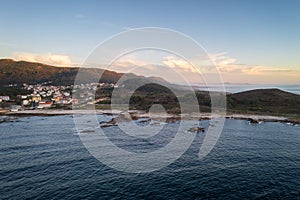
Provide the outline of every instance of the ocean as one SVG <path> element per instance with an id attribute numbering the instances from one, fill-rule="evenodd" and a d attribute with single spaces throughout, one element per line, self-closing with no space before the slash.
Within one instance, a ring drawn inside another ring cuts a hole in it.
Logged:
<path id="1" fill-rule="evenodd" d="M 277 199 L 300 199 L 300 127 L 282 123 L 270 122 L 253 125 L 243 120 L 235 120 L 227 119 L 221 136 L 213 151 L 203 159 L 198 160 L 199 147 L 201 146 L 204 133 L 198 133 L 189 149 L 177 160 L 168 166 L 153 172 L 136 174 L 117 171 L 101 163 L 90 154 L 81 142 L 73 120 L 72 116 L 36 117 L 24 117 L 15 122 L 0 123 L 0 199 L 239 199 L 243 198 L 252 199 L 264 198 Z M 130 148 L 151 149 L 160 147 L 161 143 L 150 142 L 138 143 L 132 142 L 131 144 L 117 134 L 117 127 L 109 127 L 105 131 L 121 145 Z M 157 141 L 171 140 L 172 134 L 165 133 L 158 136 Z M 99 120 L 108 117 L 99 115 Z M 169 125 L 176 127 L 178 122 Z M 204 127 L 208 121 L 202 121 Z"/>
<path id="2" fill-rule="evenodd" d="M 275 85 L 267 84 L 263 85 L 251 84 L 224 84 L 225 91 L 231 93 L 235 93 L 240 92 L 257 89 L 266 89 L 275 88 L 292 93 L 296 94 L 300 94 L 300 85 Z M 200 90 L 208 90 L 208 88 L 207 86 L 199 85 L 195 87 L 197 87 Z M 219 90 L 220 87 L 219 87 L 212 85 L 211 87 L 210 85 L 210 90 L 214 91 L 215 90 Z"/>

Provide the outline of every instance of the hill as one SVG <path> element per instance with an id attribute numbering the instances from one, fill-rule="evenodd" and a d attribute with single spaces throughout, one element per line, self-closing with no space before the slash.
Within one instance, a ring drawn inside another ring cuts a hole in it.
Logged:
<path id="1" fill-rule="evenodd" d="M 11 59 L 0 59 L 0 86 L 3 86 L 12 84 L 16 84 L 20 85 L 24 83 L 31 84 L 36 84 L 46 82 L 51 82 L 52 85 L 69 85 L 73 84 L 79 69 L 78 67 L 60 67 L 52 66 L 40 63 L 29 62 L 23 61 L 15 61 Z M 127 74 L 119 73 L 112 71 L 95 68 L 84 68 L 80 69 L 83 70 L 85 75 L 92 81 L 97 81 L 99 77 L 99 74 L 103 73 L 101 80 L 101 82 L 110 83 L 116 83 L 123 75 L 123 78 L 131 78 L 140 79 L 158 80 L 162 81 L 164 80 L 155 77 L 147 78 L 133 74 Z"/>
<path id="2" fill-rule="evenodd" d="M 227 112 L 230 113 L 253 114 L 276 115 L 285 115 L 300 116 L 300 95 L 295 94 L 287 92 L 277 89 L 258 89 L 254 90 L 230 94 L 229 92 L 226 96 L 227 104 Z M 147 110 L 154 101 L 158 101 L 163 104 L 170 109 L 176 112 L 181 109 L 178 104 L 178 99 L 185 104 L 189 104 L 192 94 L 188 92 L 179 97 L 176 98 L 172 92 L 168 91 L 164 91 L 156 86 L 148 86 L 144 88 L 139 88 L 134 94 L 131 103 L 132 108 Z M 211 104 L 210 95 L 208 91 L 197 91 L 196 94 L 200 108 L 201 112 L 210 112 Z"/>
<path id="3" fill-rule="evenodd" d="M 125 74 L 107 70 L 92 68 L 84 68 L 83 70 L 90 80 L 96 82 L 100 73 L 104 73 L 100 82 L 112 83 L 116 83 L 121 77 L 125 79 L 124 83 L 125 87 L 119 88 L 120 100 L 129 94 L 129 89 L 134 89 L 136 85 L 144 85 L 134 92 L 130 101 L 130 107 L 133 109 L 147 110 L 154 103 L 161 103 L 171 111 L 178 112 L 179 108 L 178 99 L 188 105 L 192 97 L 192 93 L 183 86 L 169 84 L 163 79 L 155 77 L 148 77 L 138 76 L 134 74 Z M 11 84 L 24 84 L 22 83 L 34 84 L 46 82 L 51 82 L 51 85 L 72 85 L 80 68 L 73 67 L 58 67 L 37 63 L 21 61 L 16 61 L 9 59 L 0 59 L 0 87 L 2 86 L 1 94 L 15 94 L 14 88 L 9 91 L 3 86 Z M 227 94 L 227 111 L 237 113 L 273 114 L 274 115 L 285 114 L 300 115 L 300 95 L 290 93 L 274 88 L 276 89 L 260 89 L 231 94 Z M 197 91 L 196 93 L 200 107 L 202 112 L 209 112 L 211 103 L 209 93 L 204 91 Z M 106 96 L 111 96 L 113 88 L 106 91 L 101 90 L 96 93 L 101 97 Z M 181 95 L 177 98 L 169 88 L 174 87 Z M 163 82 L 165 86 L 159 85 Z"/>
<path id="4" fill-rule="evenodd" d="M 245 112 L 250 113 L 279 114 L 300 114 L 300 95 L 295 94 L 287 92 L 275 88 L 273 89 L 259 89 L 253 90 L 232 94 L 227 94 L 227 109 L 230 111 L 245 113 Z"/>

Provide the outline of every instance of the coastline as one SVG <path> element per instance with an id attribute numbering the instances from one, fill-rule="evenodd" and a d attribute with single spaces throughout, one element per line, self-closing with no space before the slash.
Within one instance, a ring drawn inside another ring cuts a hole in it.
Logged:
<path id="1" fill-rule="evenodd" d="M 0 116 L 17 117 L 45 116 L 51 116 L 72 115 L 97 114 L 110 115 L 114 115 L 121 121 L 125 121 L 129 119 L 129 115 L 133 119 L 146 118 L 150 118 L 149 114 L 142 111 L 137 110 L 133 110 L 128 112 L 126 112 L 119 110 L 55 110 L 29 110 L 19 111 L 15 112 L 7 110 L 0 110 Z M 251 114 L 241 114 L 227 113 L 225 117 L 226 119 L 245 120 L 249 121 L 252 124 L 258 124 L 262 122 L 275 122 L 296 124 L 300 124 L 300 120 L 282 116 L 274 116 L 262 114 L 261 115 Z M 177 121 L 181 119 L 186 120 L 196 120 L 194 119 L 203 120 L 210 120 L 212 117 L 210 113 L 199 113 L 183 114 L 179 115 L 175 114 L 155 113 L 156 114 L 151 114 L 151 118 L 156 119 L 154 120 L 173 122 Z"/>

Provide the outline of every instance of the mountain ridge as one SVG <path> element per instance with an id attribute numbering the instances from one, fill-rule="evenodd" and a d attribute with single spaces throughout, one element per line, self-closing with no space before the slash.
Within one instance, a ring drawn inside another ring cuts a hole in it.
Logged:
<path id="1" fill-rule="evenodd" d="M 158 77 L 146 77 L 137 75 L 130 73 L 126 74 L 113 71 L 96 68 L 65 67 L 60 67 L 36 62 L 20 61 L 16 61 L 12 59 L 0 59 L 0 86 L 3 86 L 12 84 L 16 84 L 20 85 L 24 83 L 31 84 L 36 84 L 46 82 L 50 82 L 54 85 L 72 85 L 76 78 L 77 74 L 79 70 L 84 73 L 84 75 L 88 77 L 89 81 L 99 81 L 99 74 L 102 74 L 101 82 L 110 83 L 116 83 L 121 77 L 127 79 L 129 78 L 153 80 L 162 82 L 166 82 L 165 80 Z"/>
<path id="2" fill-rule="evenodd" d="M 162 101 L 172 109 L 178 105 L 175 95 L 173 99 L 169 97 L 172 92 L 165 92 L 162 86 L 151 84 L 151 79 L 156 83 L 160 81 L 166 83 L 171 87 L 176 87 L 176 89 L 181 89 L 182 96 L 180 98 L 187 104 L 189 104 L 191 91 L 185 90 L 185 87 L 169 83 L 158 77 L 145 77 L 136 75 L 131 73 L 127 74 L 101 69 L 93 68 L 63 67 L 59 67 L 38 63 L 22 61 L 15 61 L 11 59 L 0 59 L 0 86 L 3 86 L 11 84 L 17 84 L 22 85 L 23 83 L 32 84 L 47 82 L 51 81 L 53 85 L 71 85 L 73 84 L 79 69 L 84 71 L 85 76 L 87 76 L 89 81 L 99 81 L 98 73 L 103 73 L 101 80 L 101 82 L 112 83 L 116 83 L 121 77 L 127 79 L 124 82 L 126 85 L 122 94 L 127 95 L 129 89 L 134 89 L 139 82 L 146 86 L 142 87 L 133 94 L 139 97 L 134 99 L 132 108 L 141 109 L 145 109 L 155 101 Z M 272 88 L 270 89 L 257 89 L 235 93 L 227 93 L 227 112 L 244 113 L 283 114 L 300 115 L 300 95 L 283 91 L 277 88 Z M 208 91 L 196 91 L 199 104 L 205 112 L 210 110 L 210 97 Z"/>

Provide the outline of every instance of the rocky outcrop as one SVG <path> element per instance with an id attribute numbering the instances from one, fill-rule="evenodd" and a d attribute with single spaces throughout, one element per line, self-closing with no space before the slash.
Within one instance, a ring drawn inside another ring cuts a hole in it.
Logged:
<path id="1" fill-rule="evenodd" d="M 2 117 L 4 118 L 0 118 L 0 123 L 11 122 L 17 122 L 18 120 L 18 118 L 14 117 Z"/>
<path id="2" fill-rule="evenodd" d="M 181 117 L 177 117 L 176 116 L 172 117 L 168 117 L 166 120 L 166 123 L 174 123 L 181 120 Z"/>
<path id="3" fill-rule="evenodd" d="M 196 133 L 203 132 L 205 131 L 205 128 L 201 127 L 193 127 L 191 128 L 187 131 Z"/>
<path id="4" fill-rule="evenodd" d="M 113 126 L 117 126 L 117 122 L 115 118 L 113 118 L 109 121 L 102 121 L 100 122 L 100 126 L 101 128 L 105 128 Z"/>
<path id="5" fill-rule="evenodd" d="M 250 124 L 259 124 L 259 120 L 251 118 L 246 119 L 248 120 Z"/>

